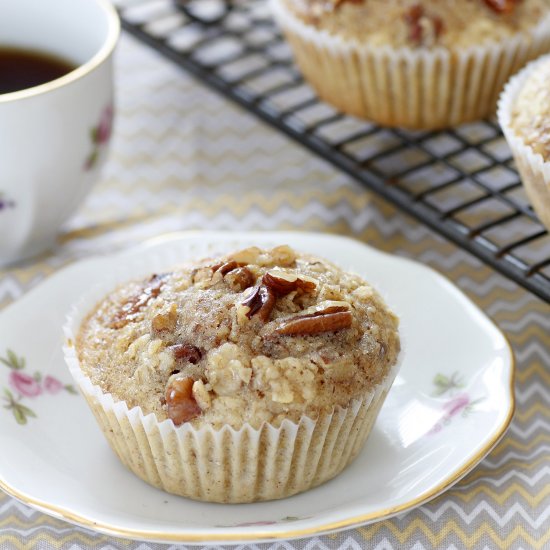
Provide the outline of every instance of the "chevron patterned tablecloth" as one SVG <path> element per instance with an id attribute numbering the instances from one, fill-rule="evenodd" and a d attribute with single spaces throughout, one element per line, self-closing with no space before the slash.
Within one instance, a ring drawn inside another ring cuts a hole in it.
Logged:
<path id="1" fill-rule="evenodd" d="M 112 152 L 103 178 L 62 233 L 57 251 L 28 266 L 0 271 L 0 309 L 16 299 L 62 266 L 91 254 L 123 248 L 150 237 L 177 230 L 196 229 L 248 230 L 297 229 L 349 234 L 376 247 L 429 264 L 447 275 L 505 330 L 515 350 L 518 367 L 516 384 L 517 412 L 507 435 L 485 460 L 453 488 L 425 506 L 390 520 L 322 537 L 260 545 L 248 544 L 240 548 L 335 549 L 363 548 L 384 549 L 550 549 L 550 307 L 372 195 L 333 168 L 208 90 L 143 46 L 124 36 L 117 51 L 117 117 Z M 151 549 L 165 546 L 111 538 L 43 515 L 0 492 L 0 550 L 19 548 L 47 549 L 108 548 Z"/>

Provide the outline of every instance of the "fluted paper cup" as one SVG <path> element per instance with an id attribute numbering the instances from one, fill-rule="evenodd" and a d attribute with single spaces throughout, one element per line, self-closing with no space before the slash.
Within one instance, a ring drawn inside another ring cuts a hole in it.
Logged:
<path id="1" fill-rule="evenodd" d="M 334 35 L 306 24 L 285 7 L 284 0 L 270 0 L 272 11 L 292 48 L 295 59 L 304 76 L 321 98 L 345 113 L 368 119 L 385 126 L 397 126 L 415 129 L 438 129 L 484 118 L 493 114 L 500 91 L 507 79 L 529 61 L 550 50 L 550 14 L 546 15 L 530 32 L 519 33 L 511 39 L 453 50 L 441 47 L 415 49 L 368 45 Z"/>
<path id="2" fill-rule="evenodd" d="M 514 130 L 511 125 L 512 112 L 516 98 L 529 76 L 542 65 L 550 63 L 550 54 L 531 63 L 516 75 L 510 79 L 502 93 L 498 103 L 498 120 L 512 153 L 523 184 L 529 199 L 541 221 L 550 231 L 550 162 L 547 161 L 529 145 Z"/>
<path id="3" fill-rule="evenodd" d="M 159 421 L 154 414 L 145 415 L 140 407 L 129 408 L 125 402 L 104 391 L 81 371 L 75 345 L 82 321 L 104 297 L 121 283 L 152 272 L 161 272 L 177 262 L 163 256 L 148 258 L 141 267 L 129 266 L 112 275 L 106 283 L 96 286 L 74 306 L 68 315 L 64 329 L 65 337 L 64 356 L 70 371 L 113 450 L 124 465 L 146 482 L 165 491 L 198 500 L 227 503 L 239 503 L 283 498 L 312 488 L 334 477 L 353 461 L 365 443 L 398 370 L 397 365 L 392 368 L 383 382 L 358 399 L 353 400 L 345 407 L 339 407 L 314 419 L 303 415 L 297 423 L 285 419 L 278 427 L 264 422 L 258 429 L 245 423 L 238 431 L 227 425 L 218 430 L 208 425 L 195 427 L 187 423 L 176 427 L 171 420 Z"/>

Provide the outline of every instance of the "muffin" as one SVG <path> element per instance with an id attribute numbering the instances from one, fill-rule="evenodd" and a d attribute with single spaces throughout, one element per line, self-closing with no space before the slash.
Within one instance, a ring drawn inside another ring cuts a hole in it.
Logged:
<path id="1" fill-rule="evenodd" d="M 424 129 L 443 128 L 493 115 L 498 96 L 506 80 L 527 62 L 550 50 L 550 0 L 271 0 L 272 9 L 293 50 L 297 64 L 319 96 L 345 113 L 372 120 L 382 125 Z"/>
<path id="2" fill-rule="evenodd" d="M 200 500 L 220 502 L 246 502 L 281 498 L 309 489 L 335 476 L 353 460 L 363 446 L 395 376 L 400 348 L 397 319 L 374 289 L 357 275 L 346 273 L 326 261 L 280 246 L 267 251 L 255 247 L 122 284 L 97 301 L 96 291 L 73 311 L 65 328 L 67 339 L 65 354 L 68 365 L 115 453 L 130 470 L 147 482 L 168 492 Z"/>
<path id="3" fill-rule="evenodd" d="M 510 80 L 502 94 L 499 102 L 498 119 L 510 147 L 527 194 L 542 223 L 550 230 L 550 56 L 545 56 L 530 64 Z"/>

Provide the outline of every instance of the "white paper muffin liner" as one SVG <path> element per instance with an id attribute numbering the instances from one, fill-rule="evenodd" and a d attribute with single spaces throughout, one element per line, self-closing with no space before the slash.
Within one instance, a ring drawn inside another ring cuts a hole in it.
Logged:
<path id="1" fill-rule="evenodd" d="M 65 340 L 64 355 L 71 374 L 87 401 L 111 447 L 125 466 L 146 482 L 168 492 L 203 501 L 233 503 L 276 499 L 286 497 L 319 485 L 337 475 L 355 458 L 363 446 L 396 375 L 402 356 L 383 382 L 361 398 L 354 400 L 345 408 L 338 407 L 330 414 L 324 414 L 315 420 L 303 415 L 298 424 L 285 419 L 278 428 L 266 422 L 258 430 L 247 424 L 238 430 L 225 426 L 218 431 L 207 425 L 197 428 L 187 423 L 177 427 L 170 420 L 158 421 L 154 414 L 145 415 L 139 406 L 129 409 L 125 401 L 119 401 L 96 385 L 81 370 L 74 345 L 81 323 L 98 302 L 121 283 L 155 272 L 159 273 L 178 263 L 175 253 L 153 255 L 145 261 L 125 266 L 116 273 L 107 274 L 105 282 L 91 289 L 71 310 L 64 326 Z"/>
<path id="2" fill-rule="evenodd" d="M 414 129 L 438 129 L 480 119 L 493 115 L 499 94 L 508 78 L 529 61 L 550 50 L 550 14 L 546 15 L 530 33 L 522 33 L 503 41 L 473 46 L 455 51 L 440 47 L 416 49 L 361 44 L 353 40 L 347 40 L 306 24 L 285 7 L 284 0 L 270 0 L 272 11 L 291 46 L 296 61 L 304 76 L 321 98 L 346 113 L 371 120 L 385 126 L 399 126 Z"/>
<path id="3" fill-rule="evenodd" d="M 512 153 L 523 184 L 529 199 L 541 221 L 550 231 L 550 162 L 544 160 L 542 156 L 525 143 L 522 137 L 515 132 L 511 125 L 511 115 L 516 98 L 527 79 L 540 65 L 550 63 L 550 55 L 546 55 L 532 62 L 516 75 L 512 77 L 505 87 L 498 102 L 498 120 Z"/>

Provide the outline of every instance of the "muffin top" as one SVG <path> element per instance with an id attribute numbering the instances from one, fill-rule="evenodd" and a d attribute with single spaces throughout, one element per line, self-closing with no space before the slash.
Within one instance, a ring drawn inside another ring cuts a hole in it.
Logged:
<path id="1" fill-rule="evenodd" d="M 550 0 L 281 0 L 303 22 L 342 38 L 373 46 L 410 47 L 414 48 L 440 46 L 450 49 L 455 49 L 504 40 L 520 32 L 528 32 L 541 23 L 541 18 L 550 13 Z"/>
<path id="2" fill-rule="evenodd" d="M 388 310 L 378 293 L 357 275 L 346 273 L 324 260 L 297 253 L 287 245 L 268 250 L 252 247 L 220 258 L 208 260 L 122 285 L 100 302 L 82 323 L 76 342 L 76 350 L 83 373 L 117 400 L 124 400 L 129 408 L 140 406 L 145 414 L 155 413 L 159 422 L 170 417 L 176 426 L 188 422 L 198 427 L 206 423 L 217 429 L 227 424 L 237 429 L 247 422 L 256 428 L 266 421 L 278 426 L 286 418 L 297 422 L 303 414 L 314 418 L 365 394 L 383 380 L 396 362 L 400 347 L 395 315 Z"/>
<path id="3" fill-rule="evenodd" d="M 550 58 L 542 63 L 538 63 L 530 73 L 520 90 L 512 106 L 511 119 L 510 124 L 515 133 L 528 145 L 546 161 L 550 160 Z"/>

